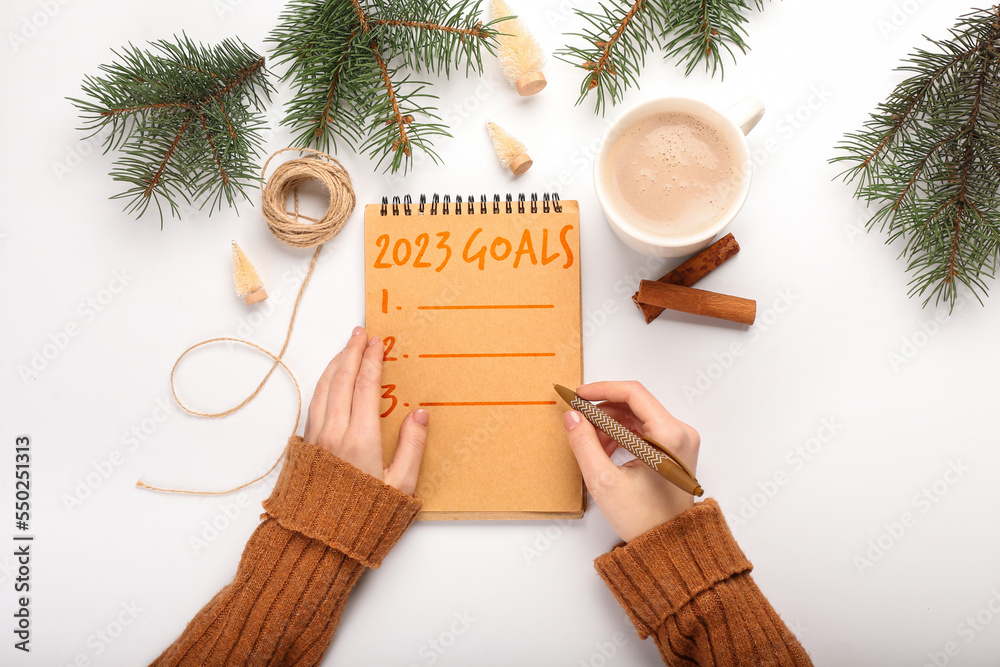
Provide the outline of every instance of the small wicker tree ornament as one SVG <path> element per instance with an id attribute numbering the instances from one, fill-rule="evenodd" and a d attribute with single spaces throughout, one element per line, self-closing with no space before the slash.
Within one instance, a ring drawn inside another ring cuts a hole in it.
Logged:
<path id="1" fill-rule="evenodd" d="M 545 55 L 537 42 L 518 18 L 513 18 L 497 23 L 496 27 L 501 34 L 497 36 L 498 46 L 497 52 L 504 75 L 522 96 L 530 96 L 539 92 L 548 84 L 541 70 L 545 63 Z M 491 14 L 494 19 L 514 15 L 504 0 L 491 0 Z"/>
<path id="2" fill-rule="evenodd" d="M 522 142 L 511 135 L 501 127 L 491 121 L 487 121 L 487 128 L 498 157 L 502 165 L 508 168 L 516 175 L 520 175 L 529 169 L 533 163 L 531 157 L 527 154 L 525 146 Z"/>
<path id="3" fill-rule="evenodd" d="M 261 279 L 257 271 L 237 243 L 233 240 L 232 244 L 233 274 L 235 289 L 238 296 L 244 299 L 246 305 L 253 305 L 268 298 Z"/>

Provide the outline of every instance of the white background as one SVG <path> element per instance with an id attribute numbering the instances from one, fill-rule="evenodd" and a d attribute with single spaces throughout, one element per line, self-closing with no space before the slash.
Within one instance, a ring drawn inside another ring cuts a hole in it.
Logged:
<path id="1" fill-rule="evenodd" d="M 749 22 L 751 53 L 727 65 L 724 83 L 699 71 L 690 77 L 653 56 L 626 104 L 664 94 L 694 95 L 722 109 L 751 93 L 765 100 L 768 112 L 750 139 L 758 160 L 750 198 L 731 228 L 744 250 L 698 286 L 758 299 L 758 324 L 748 330 L 666 315 L 647 327 L 628 298 L 636 281 L 671 266 L 630 252 L 610 231 L 597 205 L 591 182 L 592 155 L 607 121 L 593 115 L 590 101 L 574 107 L 582 72 L 555 60 L 546 67 L 550 86 L 533 99 L 519 99 L 489 58 L 483 78 L 454 77 L 433 88 L 454 138 L 438 142 L 443 167 L 422 159 L 405 179 L 377 174 L 366 158 L 341 151 L 362 205 L 389 194 L 557 191 L 581 202 L 586 380 L 637 378 L 704 437 L 698 478 L 719 501 L 755 568 L 753 577 L 819 665 L 869 665 L 994 664 L 1000 651 L 1000 622 L 988 608 L 1000 604 L 996 415 L 1000 303 L 966 300 L 953 314 L 909 300 L 899 249 L 860 231 L 866 214 L 827 162 L 842 134 L 856 129 L 903 75 L 891 70 L 927 35 L 943 37 L 968 1 L 851 0 L 842 2 L 772 2 Z M 284 246 L 269 234 L 255 205 L 175 219 L 130 219 L 109 196 L 120 190 L 107 176 L 113 159 L 81 139 L 76 111 L 66 99 L 121 46 L 179 34 L 210 43 L 236 35 L 261 52 L 282 3 L 248 0 L 147 2 L 17 0 L 3 5 L 0 244 L 2 337 L 0 351 L 0 540 L 11 542 L 13 437 L 28 433 L 33 443 L 32 654 L 27 658 L 12 649 L 12 547 L 0 551 L 0 664 L 131 665 L 149 662 L 177 636 L 191 616 L 231 577 L 274 478 L 233 498 L 180 497 L 136 490 L 134 481 L 224 489 L 264 471 L 281 450 L 295 415 L 294 391 L 286 376 L 277 373 L 255 404 L 225 421 L 202 420 L 173 409 L 167 374 L 181 350 L 207 337 L 242 334 L 277 351 L 309 253 Z M 343 665 L 456 665 L 656 665 L 660 661 L 654 643 L 640 641 L 591 564 L 617 540 L 595 507 L 579 522 L 425 523 L 413 526 L 378 571 L 367 574 L 351 597 L 326 663 Z M 362 207 L 327 249 L 305 294 L 287 357 L 308 397 L 321 369 L 363 319 Z M 223 346 L 208 350 L 179 374 L 183 395 L 203 410 L 223 409 L 243 398 L 267 366 L 262 356 Z M 550 53 L 579 25 L 566 3 L 521 1 L 513 4 Z M 527 143 L 536 165 L 518 180 L 497 166 L 484 126 L 489 116 Z M 271 299 L 250 309 L 232 294 L 230 240 L 237 239 L 264 277 Z M 18 370 L 71 323 L 80 330 L 37 374 L 23 380 Z M 88 314 L 85 300 L 103 298 L 116 271 L 128 282 L 99 313 Z M 240 512 L 216 538 L 194 549 L 211 521 L 225 525 L 227 506 Z M 117 451 L 122 459 L 94 489 L 85 481 Z M 599 653 L 620 631 L 626 639 L 609 660 Z M 283 86 L 271 110 L 272 127 L 290 96 Z M 473 621 L 458 638 L 448 634 L 457 614 Z M 119 616 L 132 623 L 108 645 L 98 633 L 117 633 Z M 269 138 L 269 152 L 289 144 L 282 129 Z M 807 462 L 794 453 L 819 435 Z M 951 484 L 944 480 L 951 465 L 968 469 Z M 123 603 L 140 609 L 135 620 L 121 613 Z M 733 342 L 743 343 L 743 355 L 726 357 Z M 934 503 L 918 498 L 938 482 Z M 443 654 L 430 649 L 431 640 L 451 644 Z M 144 434 L 142 442 L 124 440 L 133 428 Z M 978 613 L 984 626 L 959 625 Z M 91 494 L 69 510 L 66 498 Z"/>

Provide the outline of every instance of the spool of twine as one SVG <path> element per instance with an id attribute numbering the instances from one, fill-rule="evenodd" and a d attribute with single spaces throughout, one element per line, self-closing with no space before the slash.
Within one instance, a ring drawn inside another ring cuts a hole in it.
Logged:
<path id="1" fill-rule="evenodd" d="M 295 248 L 308 248 L 319 246 L 335 237 L 342 229 L 354 208 L 356 201 L 349 175 L 339 162 L 327 154 L 310 149 L 285 148 L 275 153 L 265 162 L 261 177 L 262 199 L 262 213 L 271 232 L 282 242 Z M 298 187 L 312 181 L 320 182 L 329 194 L 329 205 L 324 215 L 317 219 L 299 213 Z M 290 150 L 311 153 L 310 157 L 287 161 L 278 166 L 269 180 L 265 183 L 264 178 L 268 165 L 277 155 Z M 290 196 L 294 202 L 293 212 L 287 210 L 287 201 Z M 310 220 L 309 224 L 302 223 L 301 219 Z"/>
<path id="2" fill-rule="evenodd" d="M 356 199 L 348 172 L 336 159 L 326 153 L 306 148 L 284 148 L 272 154 L 263 166 L 260 179 L 262 198 L 262 214 L 272 234 L 285 244 L 297 248 L 315 248 L 309 267 L 295 299 L 286 335 L 280 352 L 276 354 L 250 341 L 238 338 L 220 337 L 205 340 L 188 347 L 175 361 L 170 374 L 171 391 L 179 407 L 190 414 L 208 418 L 223 418 L 243 408 L 261 392 L 276 368 L 281 367 L 291 378 L 297 394 L 297 411 L 291 435 L 296 433 L 301 416 L 302 399 L 300 386 L 292 370 L 282 361 L 290 340 L 300 300 L 309 281 L 324 243 L 338 236 L 356 206 Z M 203 412 L 195 410 L 184 403 L 178 395 L 175 383 L 175 375 L 183 358 L 197 348 L 217 342 L 233 342 L 243 344 L 259 351 L 272 359 L 273 363 L 253 392 L 232 408 L 219 412 Z M 299 209 L 298 187 L 310 182 L 318 182 L 328 191 L 329 203 L 326 211 L 319 219 L 302 214 Z M 284 449 L 267 471 L 254 479 L 233 488 L 221 491 L 194 491 L 152 486 L 140 481 L 136 483 L 138 487 L 160 492 L 199 495 L 222 495 L 235 492 L 264 479 L 279 466 L 285 455 Z M 296 151 L 308 155 L 287 161 L 277 166 L 270 178 L 266 178 L 267 169 L 274 158 L 288 151 Z M 291 212 L 286 206 L 290 197 L 294 203 Z"/>

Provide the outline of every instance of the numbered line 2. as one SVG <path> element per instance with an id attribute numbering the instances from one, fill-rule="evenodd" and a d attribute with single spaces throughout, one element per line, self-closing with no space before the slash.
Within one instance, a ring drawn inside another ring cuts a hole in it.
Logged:
<path id="1" fill-rule="evenodd" d="M 486 304 L 481 304 L 477 305 L 432 305 L 418 306 L 417 310 L 481 310 L 504 309 L 546 309 L 555 308 L 554 304 L 504 304 L 500 305 Z"/>
<path id="2" fill-rule="evenodd" d="M 418 358 L 424 359 L 447 358 L 507 358 L 530 357 L 552 357 L 557 356 L 552 352 L 525 352 L 523 353 L 447 353 L 419 354 Z"/>

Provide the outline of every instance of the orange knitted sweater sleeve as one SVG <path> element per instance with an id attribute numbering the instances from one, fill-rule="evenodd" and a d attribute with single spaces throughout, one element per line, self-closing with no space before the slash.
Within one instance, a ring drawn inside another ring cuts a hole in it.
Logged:
<path id="1" fill-rule="evenodd" d="M 595 562 L 596 568 L 620 603 L 643 639 L 653 634 L 665 663 L 672 666 L 729 667 L 739 665 L 803 667 L 812 664 L 808 655 L 750 577 L 752 566 L 735 541 L 716 501 L 709 499 L 664 524 L 601 556 Z"/>
<path id="2" fill-rule="evenodd" d="M 420 501 L 385 484 L 296 436 L 289 441 L 288 456 L 272 495 L 265 502 L 263 520 L 246 544 L 235 578 L 198 613 L 177 640 L 152 664 L 157 666 L 232 665 L 319 665 L 337 626 L 348 595 L 366 568 L 376 568 L 416 516 Z"/>

